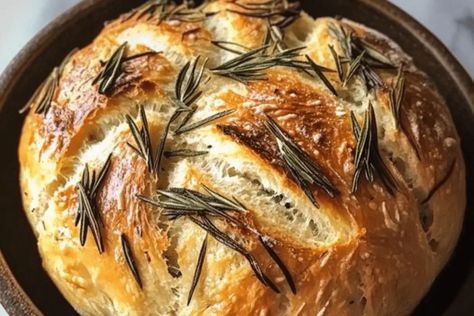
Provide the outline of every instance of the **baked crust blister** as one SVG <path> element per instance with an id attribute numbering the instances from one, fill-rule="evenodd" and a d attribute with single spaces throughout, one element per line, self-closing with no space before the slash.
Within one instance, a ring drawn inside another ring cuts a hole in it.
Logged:
<path id="1" fill-rule="evenodd" d="M 371 29 L 351 21 L 328 18 L 312 19 L 291 1 L 218 1 L 209 2 L 198 8 L 151 2 L 107 24 L 91 44 L 72 53 L 52 74 L 33 99 L 23 129 L 19 149 L 23 204 L 37 238 L 44 268 L 73 307 L 82 315 L 118 314 L 123 315 L 406 315 L 416 306 L 450 256 L 461 229 L 465 205 L 465 170 L 458 137 L 447 107 L 431 81 L 393 41 Z M 227 63 L 250 51 L 254 62 L 242 71 Z M 271 58 L 296 50 L 273 65 Z"/>

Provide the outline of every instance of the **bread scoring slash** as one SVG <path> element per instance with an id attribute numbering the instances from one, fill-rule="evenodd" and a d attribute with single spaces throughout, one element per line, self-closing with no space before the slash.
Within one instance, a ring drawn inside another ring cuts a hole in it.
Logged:
<path id="1" fill-rule="evenodd" d="M 196 7 L 191 0 L 178 4 L 164 0 L 149 2 L 107 24 L 91 45 L 72 51 L 39 88 L 22 112 L 27 111 L 19 148 L 23 204 L 38 241 L 43 266 L 68 301 L 81 315 L 407 315 L 415 308 L 449 258 L 461 230 L 465 204 L 465 173 L 459 138 L 446 105 L 433 83 L 392 40 L 370 28 L 345 19 L 313 18 L 302 11 L 298 2 L 287 0 L 207 1 Z"/>

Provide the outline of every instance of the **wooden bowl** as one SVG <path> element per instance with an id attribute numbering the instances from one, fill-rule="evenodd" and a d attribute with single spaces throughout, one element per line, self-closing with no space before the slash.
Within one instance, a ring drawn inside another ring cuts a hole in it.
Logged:
<path id="1" fill-rule="evenodd" d="M 0 202 L 1 215 L 0 226 L 0 302 L 11 315 L 75 315 L 74 311 L 58 291 L 42 268 L 35 239 L 22 209 L 18 179 L 19 171 L 17 149 L 23 118 L 18 111 L 27 101 L 41 82 L 72 48 L 87 45 L 98 33 L 105 22 L 138 5 L 144 1 L 96 0 L 82 2 L 58 18 L 38 34 L 15 58 L 0 78 L 0 143 L 1 153 Z M 414 59 L 419 68 L 431 76 L 449 105 L 462 140 L 467 169 L 468 210 L 461 239 L 451 261 L 438 278 L 432 289 L 415 311 L 415 315 L 474 315 L 474 301 L 471 296 L 474 291 L 474 217 L 471 211 L 474 207 L 474 83 L 462 67 L 443 45 L 422 26 L 405 13 L 386 1 L 374 0 L 302 0 L 305 10 L 314 16 L 331 16 L 342 15 L 381 31 L 397 41 Z"/>

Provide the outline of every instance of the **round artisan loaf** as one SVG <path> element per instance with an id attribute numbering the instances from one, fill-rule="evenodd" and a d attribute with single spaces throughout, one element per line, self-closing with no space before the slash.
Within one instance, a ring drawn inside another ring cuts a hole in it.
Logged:
<path id="1" fill-rule="evenodd" d="M 37 238 L 44 267 L 67 300 L 81 315 L 405 315 L 412 311 L 449 258 L 461 230 L 465 203 L 465 170 L 458 137 L 447 107 L 429 78 L 417 69 L 397 44 L 377 32 L 350 21 L 327 18 L 313 19 L 300 10 L 297 3 L 282 1 L 221 1 L 209 2 L 199 8 L 152 1 L 108 24 L 89 46 L 73 52 L 51 75 L 33 98 L 23 129 L 19 150 L 24 207 Z"/>

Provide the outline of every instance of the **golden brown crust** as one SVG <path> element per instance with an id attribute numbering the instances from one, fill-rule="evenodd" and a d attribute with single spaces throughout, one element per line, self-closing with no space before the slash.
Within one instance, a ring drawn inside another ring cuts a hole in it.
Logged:
<path id="1" fill-rule="evenodd" d="M 180 315 L 198 314 L 213 315 L 406 315 L 416 306 L 450 256 L 461 228 L 465 204 L 465 170 L 458 137 L 446 105 L 429 79 L 415 67 L 408 56 L 388 38 L 353 22 L 324 18 L 314 21 L 304 14 L 285 30 L 286 42 L 307 47 L 304 52 L 322 66 L 335 69 L 335 64 L 328 47 L 331 43 L 340 54 L 336 39 L 328 31 L 330 23 L 351 29 L 356 35 L 379 49 L 397 66 L 403 65 L 406 71 L 406 87 L 400 113 L 400 129 L 395 126 L 388 96 L 396 74 L 394 70 L 377 70 L 384 83 L 374 95 L 362 92 L 358 81 L 343 87 L 335 73 L 325 73 L 340 95 L 334 96 L 322 83 L 294 70 L 280 67 L 269 70 L 265 81 L 252 81 L 246 85 L 214 75 L 204 86 L 196 116 L 201 118 L 222 110 L 235 109 L 233 114 L 207 126 L 182 136 L 170 133 L 166 148 L 171 150 L 183 147 L 209 151 L 208 155 L 198 158 L 165 160 L 157 176 L 151 176 L 144 161 L 129 145 L 135 143 L 124 115 L 129 114 L 139 124 L 138 105 L 145 105 L 153 145 L 157 144 L 173 109 L 174 83 L 179 71 L 186 62 L 199 55 L 209 57 L 208 69 L 233 56 L 211 45 L 210 40 L 230 40 L 248 47 L 259 47 L 266 29 L 264 21 L 225 11 L 239 6 L 225 1 L 215 1 L 205 10 L 218 13 L 205 20 L 192 22 L 162 21 L 135 13 L 109 23 L 90 45 L 74 53 L 62 72 L 48 112 L 44 114 L 29 113 L 26 118 L 19 148 L 23 202 L 36 236 L 45 268 L 64 295 L 81 314 Z M 186 302 L 204 232 L 184 217 L 170 224 L 160 210 L 140 201 L 138 195 L 153 196 L 156 190 L 175 186 L 202 191 L 201 183 L 228 196 L 237 194 L 249 211 L 238 215 L 242 228 L 220 221 L 215 224 L 225 232 L 238 237 L 282 293 L 278 294 L 258 281 L 244 257 L 210 237 L 201 277 L 190 305 Z M 372 184 L 362 177 L 357 193 L 352 191 L 356 145 L 350 115 L 352 110 L 360 123 L 369 102 L 374 106 L 378 128 L 378 142 L 383 162 L 396 181 L 397 189 L 393 195 L 377 176 Z M 282 161 L 275 138 L 265 126 L 267 115 L 273 118 L 333 183 L 338 193 L 333 197 L 317 186 L 311 188 L 321 208 L 312 205 Z M 99 170 L 111 152 L 111 166 L 102 183 L 95 201 L 100 214 L 105 253 L 99 254 L 90 232 L 84 247 L 79 242 L 79 228 L 73 225 L 78 205 L 77 187 L 86 163 L 93 170 Z M 158 52 L 125 62 L 126 71 L 119 77 L 113 90 L 104 95 L 93 82 L 110 56 L 125 41 L 127 56 L 153 51 Z M 298 292 L 292 293 L 279 268 L 259 241 L 259 235 L 265 237 L 291 273 Z M 140 289 L 127 265 L 120 240 L 121 233 L 127 235 L 144 287 Z"/>

